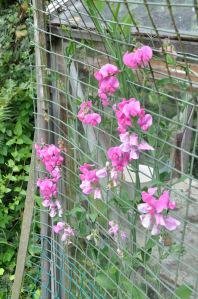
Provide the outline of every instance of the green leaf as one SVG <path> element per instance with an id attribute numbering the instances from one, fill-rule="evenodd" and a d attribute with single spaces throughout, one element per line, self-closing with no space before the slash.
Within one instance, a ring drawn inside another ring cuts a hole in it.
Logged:
<path id="1" fill-rule="evenodd" d="M 17 123 L 14 130 L 14 134 L 18 136 L 21 136 L 22 134 L 22 127 L 21 123 L 17 122 Z"/>
<path id="2" fill-rule="evenodd" d="M 16 143 L 20 145 L 24 143 L 22 138 L 18 138 L 16 141 Z"/>
<path id="3" fill-rule="evenodd" d="M 166 54 L 166 59 L 168 64 L 173 65 L 177 64 L 176 63 L 175 59 L 172 55 L 168 54 Z"/>
<path id="4" fill-rule="evenodd" d="M 2 276 L 3 275 L 5 270 L 2 268 L 0 268 L 0 276 Z"/>
<path id="5" fill-rule="evenodd" d="M 94 223 L 96 220 L 98 216 L 98 213 L 91 213 L 87 215 L 90 220 Z"/>
<path id="6" fill-rule="evenodd" d="M 101 273 L 97 275 L 96 278 L 96 282 L 104 289 L 109 290 L 113 290 L 117 288 L 116 284 L 107 273 Z"/>
<path id="7" fill-rule="evenodd" d="M 145 298 L 144 291 L 140 289 L 131 282 L 131 283 L 123 279 L 122 278 L 122 283 L 124 287 L 124 288 L 127 292 L 130 297 L 130 298 L 139 299 L 143 299 Z"/>
<path id="8" fill-rule="evenodd" d="M 10 281 L 13 281 L 15 279 L 15 275 L 10 275 L 9 278 Z"/>
<path id="9" fill-rule="evenodd" d="M 34 294 L 34 295 L 33 299 L 40 299 L 41 297 L 41 290 L 39 289 L 38 288 Z"/>
<path id="10" fill-rule="evenodd" d="M 104 2 L 100 0 L 91 0 L 95 5 L 97 9 L 100 13 L 104 10 L 106 4 L 104 0 Z"/>
<path id="11" fill-rule="evenodd" d="M 181 299 L 189 299 L 192 294 L 192 289 L 191 291 L 190 286 L 182 285 L 180 286 L 176 289 L 175 294 Z M 176 296 L 172 296 L 174 297 L 172 299 L 178 298 Z"/>

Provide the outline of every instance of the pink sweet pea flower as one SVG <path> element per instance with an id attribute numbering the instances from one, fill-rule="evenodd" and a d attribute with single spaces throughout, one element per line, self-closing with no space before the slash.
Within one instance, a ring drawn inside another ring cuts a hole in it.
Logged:
<path id="1" fill-rule="evenodd" d="M 149 114 L 145 114 L 141 116 L 140 116 L 137 122 L 140 126 L 142 130 L 143 131 L 147 131 L 150 127 L 152 124 L 152 120 L 153 122 L 152 116 Z"/>
<path id="2" fill-rule="evenodd" d="M 96 80 L 100 81 L 108 77 L 113 76 L 119 73 L 119 69 L 115 66 L 111 64 L 107 64 L 103 66 L 102 66 L 100 70 L 96 72 L 95 71 L 94 77 L 95 75 Z"/>
<path id="3" fill-rule="evenodd" d="M 115 146 L 117 147 L 113 147 L 109 148 L 108 152 L 107 153 L 108 157 L 111 161 L 113 166 L 115 167 L 115 170 L 119 171 L 123 171 L 123 168 L 128 165 L 129 159 L 129 154 L 125 152 L 123 152 L 119 146 Z"/>
<path id="4" fill-rule="evenodd" d="M 84 102 L 80 105 L 80 109 L 77 116 L 80 121 L 85 124 L 89 124 L 93 126 L 94 126 L 98 125 L 101 121 L 101 116 L 98 114 L 93 112 L 92 107 L 92 102 L 90 101 L 86 102 Z"/>
<path id="5" fill-rule="evenodd" d="M 114 94 L 119 87 L 119 82 L 115 75 L 119 73 L 118 67 L 110 64 L 107 64 L 103 66 L 102 65 L 101 69 L 94 74 L 95 77 L 98 81 L 99 86 L 98 91 L 98 96 L 101 98 L 103 106 L 107 106 L 109 105 L 108 96 L 110 96 Z"/>
<path id="6" fill-rule="evenodd" d="M 131 134 L 128 132 L 127 132 L 123 134 L 120 134 L 120 139 L 122 143 L 120 146 L 121 151 L 127 153 L 129 153 L 129 160 L 132 160 L 139 159 L 140 153 L 141 151 L 150 150 L 154 150 L 154 148 L 147 143 L 147 142 L 143 140 L 139 143 L 138 139 L 138 135 L 134 133 L 132 134 Z"/>
<path id="7" fill-rule="evenodd" d="M 112 76 L 113 77 L 108 77 L 102 80 L 99 84 L 99 89 L 98 93 L 100 94 L 102 93 L 108 95 L 113 95 L 119 87 L 119 82 L 117 78 Z"/>
<path id="8" fill-rule="evenodd" d="M 69 238 L 74 236 L 75 234 L 74 235 L 74 230 L 69 226 L 67 226 L 64 230 L 64 232 L 61 238 L 61 241 L 65 242 L 63 241 L 68 241 Z"/>
<path id="9" fill-rule="evenodd" d="M 57 224 L 53 226 L 53 231 L 57 234 L 58 234 L 64 229 L 65 225 L 65 223 L 63 222 L 58 222 Z"/>
<path id="10" fill-rule="evenodd" d="M 55 202 L 51 202 L 49 208 L 50 208 L 50 212 L 49 214 L 51 218 L 52 216 L 52 218 L 56 216 L 58 214 L 59 217 L 62 217 L 63 213 L 62 207 L 59 201 L 57 199 Z"/>
<path id="11" fill-rule="evenodd" d="M 152 51 L 151 47 L 147 46 L 142 46 L 144 47 L 140 48 L 140 52 L 141 52 L 140 56 L 141 56 L 142 65 L 141 65 L 142 67 L 146 66 L 151 59 L 153 55 L 153 51 Z"/>
<path id="12" fill-rule="evenodd" d="M 155 194 L 156 188 L 151 188 L 146 192 L 142 192 L 142 199 L 144 203 L 138 205 L 138 211 L 144 215 L 140 215 L 140 219 L 143 226 L 144 227 L 148 229 L 151 228 L 151 233 L 152 235 L 156 235 L 160 233 L 160 231 L 161 227 L 165 227 L 167 230 L 171 231 L 176 229 L 179 224 L 180 226 L 180 222 L 173 217 L 166 214 L 163 214 L 164 211 L 168 211 L 168 209 L 174 209 L 176 205 L 175 202 L 171 202 L 170 199 L 168 191 L 164 191 L 159 198 L 160 199 L 156 199 L 153 195 Z"/>
<path id="13" fill-rule="evenodd" d="M 38 188 L 39 186 L 40 194 L 43 199 L 48 201 L 52 199 L 52 197 L 57 197 L 57 184 L 53 181 L 54 180 L 49 178 L 45 178 L 43 179 L 39 179 L 38 178 L 37 183 Z"/>
<path id="14" fill-rule="evenodd" d="M 123 59 L 124 64 L 130 68 L 134 70 L 135 70 L 140 67 L 143 68 L 148 65 L 148 64 L 151 59 L 153 54 L 152 49 L 148 46 L 143 46 L 143 47 L 136 49 L 131 53 L 127 52 L 124 54 Z"/>
<path id="15" fill-rule="evenodd" d="M 141 111 L 140 106 L 140 102 L 135 99 L 136 98 L 132 98 L 128 100 L 125 100 L 121 103 L 124 104 L 122 108 L 122 111 L 126 117 L 136 117 L 140 112 Z M 121 107 L 121 105 L 118 105 L 118 107 Z"/>
<path id="16" fill-rule="evenodd" d="M 37 157 L 41 160 L 42 164 L 44 165 L 46 169 L 53 178 L 57 181 L 60 179 L 60 175 L 61 171 L 60 168 L 62 164 L 63 160 L 63 158 L 61 155 L 61 149 L 52 144 L 50 145 L 45 145 L 42 147 L 37 144 L 35 144 L 36 153 Z"/>
<path id="17" fill-rule="evenodd" d="M 93 169 L 93 165 L 85 163 L 85 164 L 80 167 L 81 175 L 80 173 L 80 178 L 82 181 L 80 188 L 81 188 L 83 193 L 87 195 L 94 193 L 94 199 L 101 199 L 102 197 L 101 189 L 99 183 L 99 179 L 107 176 L 107 172 L 105 168 L 97 170 L 98 169 Z"/>
<path id="18" fill-rule="evenodd" d="M 101 120 L 101 116 L 99 114 L 95 113 L 91 113 L 89 114 L 88 114 L 85 116 L 83 121 L 81 121 L 85 124 L 89 124 L 93 126 L 98 126 L 96 125 L 100 124 Z"/>
<path id="19" fill-rule="evenodd" d="M 103 168 L 96 171 L 96 176 L 99 178 L 103 178 L 107 177 L 107 171 L 106 167 Z"/>
<path id="20" fill-rule="evenodd" d="M 114 109 L 117 118 L 118 124 L 118 131 L 121 133 L 125 133 L 127 129 L 127 128 L 132 126 L 132 120 L 137 117 L 139 119 L 135 119 L 140 126 L 143 131 L 147 131 L 152 124 L 152 116 L 149 114 L 145 114 L 145 112 L 143 108 L 142 109 L 139 101 L 138 101 L 134 98 L 130 98 L 129 100 L 123 99 L 122 102 L 118 103 L 118 104 L 113 106 L 113 111 Z"/>

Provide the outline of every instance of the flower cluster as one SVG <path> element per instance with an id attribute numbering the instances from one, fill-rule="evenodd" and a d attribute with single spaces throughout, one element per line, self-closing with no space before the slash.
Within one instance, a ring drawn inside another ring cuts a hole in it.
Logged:
<path id="1" fill-rule="evenodd" d="M 58 217 L 62 217 L 63 211 L 60 201 L 57 199 L 58 195 L 58 183 L 61 177 L 61 166 L 63 161 L 63 157 L 61 154 L 61 149 L 52 144 L 50 145 L 39 146 L 37 143 L 35 146 L 37 156 L 45 167 L 46 171 L 48 172 L 49 176 L 47 176 L 42 179 L 41 178 L 37 180 L 37 186 L 39 187 L 40 195 L 42 199 L 42 206 L 49 208 L 49 214 L 52 218 L 58 215 Z M 69 237 L 74 235 L 74 232 L 71 227 L 64 222 L 58 222 L 53 228 L 54 233 L 59 233 L 63 230 L 63 234 L 61 240 L 67 242 Z"/>
<path id="2" fill-rule="evenodd" d="M 93 168 L 94 166 L 90 164 L 86 163 L 83 164 L 85 165 L 80 166 L 80 172 L 81 170 L 80 178 L 82 182 L 80 186 L 81 189 L 84 194 L 88 195 L 92 193 L 94 194 L 94 199 L 101 199 L 102 197 L 101 189 L 100 187 L 99 180 L 100 178 L 104 178 L 108 175 L 107 174 L 106 168 L 100 169 L 98 170 Z"/>
<path id="3" fill-rule="evenodd" d="M 80 167 L 80 178 L 82 182 L 80 187 L 85 195 L 93 194 L 95 199 L 102 199 L 102 194 L 100 184 L 100 179 L 107 177 L 108 187 L 117 186 L 119 177 L 121 176 L 124 169 L 131 161 L 139 159 L 142 151 L 154 150 L 154 148 L 150 145 L 141 137 L 131 131 L 139 127 L 143 133 L 149 130 L 152 124 L 153 120 L 151 115 L 147 113 L 138 100 L 134 98 L 124 99 L 112 107 L 115 113 L 117 119 L 119 136 L 121 144 L 108 149 L 107 156 L 111 162 L 107 162 L 105 168 L 99 169 L 95 169 L 93 165 L 86 163 Z M 142 192 L 142 199 L 144 203 L 138 204 L 138 209 L 141 214 L 140 218 L 142 225 L 146 228 L 151 228 L 151 235 L 159 234 L 162 227 L 168 230 L 175 230 L 180 223 L 174 218 L 168 215 L 168 211 L 175 209 L 175 202 L 171 202 L 167 191 L 164 191 L 158 200 L 154 196 L 157 188 L 151 188 L 146 192 Z M 120 71 L 117 66 L 111 64 L 107 64 L 94 74 L 99 83 L 98 94 L 104 106 L 109 106 L 108 97 L 114 94 L 119 87 L 119 82 L 116 76 Z M 147 66 L 153 55 L 152 50 L 149 46 L 143 46 L 140 48 L 136 48 L 132 53 L 126 52 L 123 57 L 123 61 L 125 65 L 134 70 Z M 102 119 L 97 116 L 93 116 L 92 106 L 91 101 L 86 102 L 81 105 L 78 117 L 82 122 L 94 125 L 98 124 Z M 125 232 L 120 232 L 118 224 L 113 221 L 109 221 L 109 234 L 116 240 L 120 238 L 123 240 L 127 237 Z"/>
<path id="4" fill-rule="evenodd" d="M 54 144 L 42 146 L 42 147 L 37 144 L 35 146 L 37 156 L 45 167 L 48 173 L 53 177 L 55 181 L 58 181 L 60 179 L 61 175 L 61 171 L 60 166 L 61 166 L 63 161 L 63 157 L 61 156 L 61 152 L 60 148 L 56 147 Z"/>
<path id="5" fill-rule="evenodd" d="M 134 70 L 138 69 L 139 67 L 141 68 L 145 68 L 143 67 L 147 66 L 153 55 L 152 49 L 148 46 L 142 46 L 141 48 L 137 48 L 132 52 L 131 53 L 127 52 L 124 54 L 123 59 L 124 64 L 130 68 Z"/>
<path id="6" fill-rule="evenodd" d="M 101 116 L 98 114 L 93 112 L 92 107 L 92 102 L 90 101 L 86 102 L 84 102 L 80 105 L 80 109 L 77 116 L 80 121 L 85 124 L 89 124 L 93 126 L 94 126 L 98 125 L 101 121 Z"/>
<path id="7" fill-rule="evenodd" d="M 125 133 L 127 129 L 133 125 L 133 120 L 136 121 L 136 118 L 138 124 L 142 130 L 143 131 L 147 131 L 150 127 L 152 124 L 152 117 L 150 114 L 146 114 L 145 110 L 141 106 L 140 102 L 138 101 L 134 98 L 130 98 L 129 100 L 123 99 L 122 102 L 121 102 L 116 105 L 114 105 L 113 109 L 114 109 L 118 123 L 118 131 L 121 133 Z"/>
<path id="8" fill-rule="evenodd" d="M 140 219 L 143 226 L 148 229 L 150 228 L 151 229 L 151 233 L 152 235 L 156 235 L 160 233 L 160 229 L 163 227 L 170 231 L 175 230 L 180 223 L 180 222 L 173 217 L 167 214 L 168 210 L 174 210 L 176 206 L 176 204 L 173 200 L 171 203 L 170 199 L 169 192 L 165 190 L 157 200 L 154 196 L 157 190 L 156 188 L 150 188 L 149 187 L 148 192 L 142 192 L 142 199 L 144 203 L 138 204 L 138 211 L 144 215 L 140 215 Z M 162 212 L 166 212 L 165 214 Z"/>
<path id="9" fill-rule="evenodd" d="M 75 235 L 74 231 L 69 225 L 64 222 L 58 222 L 57 224 L 53 226 L 53 230 L 55 234 L 59 234 L 62 233 L 61 240 L 62 241 L 64 241 L 62 242 L 66 241 L 68 245 L 69 244 L 71 243 L 70 238 L 74 236 Z"/>
<path id="10" fill-rule="evenodd" d="M 42 205 L 49 208 L 50 210 L 50 216 L 54 218 L 57 214 L 62 215 L 62 210 L 60 206 L 60 202 L 57 200 L 53 200 L 56 199 L 58 195 L 58 181 L 60 180 L 61 176 L 61 167 L 63 160 L 63 158 L 61 154 L 61 150 L 53 144 L 49 145 L 39 146 L 37 143 L 35 146 L 37 156 L 45 167 L 46 171 L 48 172 L 51 177 L 46 176 L 45 178 L 37 180 L 37 186 L 39 187 L 41 198 L 42 196 Z"/>
<path id="11" fill-rule="evenodd" d="M 94 74 L 95 77 L 98 81 L 99 85 L 98 94 L 100 98 L 102 101 L 103 106 L 107 106 L 109 105 L 108 96 L 110 96 L 114 94 L 119 87 L 119 82 L 115 75 L 119 73 L 119 69 L 115 66 L 111 64 L 107 64 L 103 66 L 102 65 L 101 69 Z"/>

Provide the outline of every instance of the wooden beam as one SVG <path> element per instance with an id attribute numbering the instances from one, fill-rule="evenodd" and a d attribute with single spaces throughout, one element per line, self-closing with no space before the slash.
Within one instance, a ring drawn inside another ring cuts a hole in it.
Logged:
<path id="1" fill-rule="evenodd" d="M 36 68 L 37 90 L 37 113 L 36 124 L 37 128 L 36 135 L 36 139 L 38 143 L 45 142 L 43 143 L 48 143 L 48 135 L 47 131 L 48 127 L 47 121 L 45 120 L 45 116 L 48 111 L 48 108 L 46 103 L 46 99 L 49 99 L 49 91 L 47 87 L 47 51 L 46 34 L 45 9 L 44 0 L 33 0 L 34 24 L 35 30 L 34 28 L 35 52 Z M 50 249 L 48 240 L 49 236 L 49 216 L 47 210 L 45 211 L 41 211 L 40 214 L 41 232 L 40 230 L 42 252 L 41 255 L 41 294 L 42 298 L 48 299 L 52 298 L 49 290 L 47 287 L 50 283 L 50 263 L 48 258 L 49 256 Z"/>
<path id="2" fill-rule="evenodd" d="M 20 293 L 23 277 L 25 265 L 27 251 L 30 233 L 33 213 L 34 201 L 35 176 L 34 168 L 35 162 L 35 155 L 34 144 L 33 146 L 31 158 L 30 170 L 28 183 L 26 196 L 24 212 L 22 224 L 20 240 L 18 252 L 17 259 L 15 274 L 15 278 L 14 283 L 12 287 L 12 292 L 11 299 L 18 299 L 20 295 Z"/>

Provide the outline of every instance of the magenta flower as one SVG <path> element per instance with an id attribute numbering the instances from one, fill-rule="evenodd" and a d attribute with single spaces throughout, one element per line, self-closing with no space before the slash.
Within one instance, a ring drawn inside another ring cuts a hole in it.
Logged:
<path id="1" fill-rule="evenodd" d="M 124 64 L 130 68 L 134 70 L 135 70 L 140 67 L 141 68 L 145 68 L 143 67 L 147 66 L 153 55 L 152 49 L 148 46 L 143 46 L 143 47 L 136 49 L 132 52 L 131 53 L 127 52 L 124 54 L 123 59 Z"/>
<path id="2" fill-rule="evenodd" d="M 119 87 L 119 82 L 117 78 L 113 76 L 112 77 L 108 77 L 104 79 L 101 82 L 100 80 L 99 87 L 99 94 L 103 94 L 101 93 L 108 95 L 113 95 Z"/>
<path id="3" fill-rule="evenodd" d="M 132 120 L 134 119 L 140 126 L 142 130 L 143 131 L 147 131 L 152 124 L 152 117 L 150 114 L 146 114 L 143 108 L 142 109 L 139 100 L 138 102 L 135 98 L 131 98 L 128 100 L 124 99 L 119 103 L 113 107 L 114 110 L 117 118 L 118 124 L 118 131 L 121 133 L 125 133 L 127 130 L 127 128 L 132 126 Z"/>
<path id="4" fill-rule="evenodd" d="M 86 163 L 80 167 L 81 175 L 80 173 L 80 178 L 82 181 L 81 185 L 80 186 L 81 189 L 84 194 L 88 195 L 92 193 L 94 194 L 94 199 L 101 199 L 102 197 L 101 189 L 100 187 L 99 180 L 100 178 L 104 178 L 108 175 L 107 174 L 106 168 L 101 169 L 97 170 L 98 169 L 93 169 L 93 165 Z"/>
<path id="5" fill-rule="evenodd" d="M 176 229 L 180 224 L 180 222 L 173 217 L 166 214 L 169 209 L 171 210 L 175 209 L 176 205 L 176 203 L 170 201 L 169 191 L 164 191 L 159 198 L 160 199 L 156 199 L 153 195 L 155 194 L 156 188 L 151 188 L 146 192 L 142 192 L 142 199 L 144 203 L 138 205 L 138 211 L 144 215 L 140 215 L 140 219 L 143 226 L 148 229 L 150 228 L 151 229 L 151 233 L 152 235 L 156 235 L 160 233 L 160 231 L 161 227 L 165 227 L 167 230 L 171 231 Z M 163 212 L 167 212 L 164 215 Z"/>
<path id="6" fill-rule="evenodd" d="M 86 102 L 84 102 L 80 105 L 80 109 L 77 116 L 80 121 L 85 124 L 89 124 L 93 126 L 97 126 L 101 121 L 101 116 L 98 114 L 93 112 L 92 107 L 92 102 L 90 101 Z"/>
<path id="7" fill-rule="evenodd" d="M 58 193 L 57 192 L 57 185 L 54 181 L 53 179 L 49 178 L 45 177 L 47 178 L 42 179 L 38 179 L 37 181 L 37 185 L 39 188 L 41 197 L 45 200 L 43 203 L 44 206 L 48 206 L 50 205 L 50 201 L 53 197 L 57 197 Z"/>
<path id="8" fill-rule="evenodd" d="M 152 124 L 153 120 L 151 115 L 149 114 L 145 114 L 145 113 L 144 109 L 142 109 L 139 117 L 137 122 L 140 126 L 142 130 L 143 131 L 147 131 L 150 127 Z"/>
<path id="9" fill-rule="evenodd" d="M 119 87 L 119 82 L 115 75 L 119 73 L 118 67 L 110 64 L 105 64 L 107 65 L 102 66 L 100 70 L 95 73 L 94 75 L 99 84 L 98 92 L 98 96 L 101 98 L 103 106 L 107 106 L 109 105 L 108 96 L 110 96 L 114 94 Z"/>
<path id="10" fill-rule="evenodd" d="M 42 163 L 45 167 L 49 174 L 57 180 L 59 179 L 61 175 L 61 171 L 60 168 L 62 164 L 63 160 L 63 158 L 61 155 L 61 149 L 52 144 L 50 145 L 46 145 L 42 146 L 42 147 L 37 144 L 35 144 L 36 153 L 37 157 L 41 160 Z"/>
<path id="11" fill-rule="evenodd" d="M 141 151 L 150 150 L 154 150 L 154 148 L 147 143 L 147 142 L 143 140 L 139 143 L 138 139 L 138 135 L 134 133 L 132 134 L 131 134 L 128 132 L 127 132 L 123 134 L 120 134 L 120 139 L 122 143 L 119 148 L 120 148 L 122 152 L 127 153 L 129 153 L 129 160 L 134 160 L 139 159 L 139 158 Z"/>
<path id="12" fill-rule="evenodd" d="M 129 159 L 129 153 L 125 152 L 123 152 L 119 146 L 115 146 L 117 147 L 113 147 L 109 148 L 107 153 L 108 157 L 111 161 L 112 162 L 112 166 L 114 166 L 116 171 L 123 171 L 123 168 L 128 165 Z"/>
<path id="13" fill-rule="evenodd" d="M 98 95 L 102 101 L 102 105 L 105 107 L 109 105 L 109 101 L 107 95 L 108 94 L 105 94 L 102 90 L 98 89 Z"/>
<path id="14" fill-rule="evenodd" d="M 113 76 L 119 73 L 119 69 L 115 66 L 111 64 L 107 64 L 103 66 L 102 66 L 100 70 L 96 72 L 95 71 L 94 77 L 95 75 L 96 80 L 101 81 L 106 78 L 109 77 Z"/>

